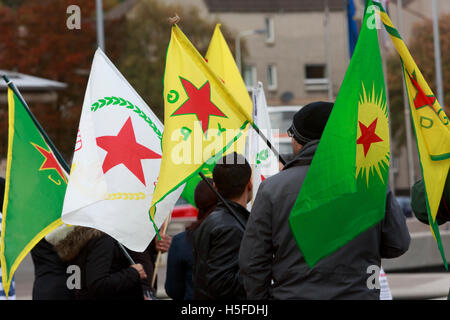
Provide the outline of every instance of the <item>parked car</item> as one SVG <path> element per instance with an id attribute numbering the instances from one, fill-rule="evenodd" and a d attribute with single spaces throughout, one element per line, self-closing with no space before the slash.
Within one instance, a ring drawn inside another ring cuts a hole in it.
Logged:
<path id="1" fill-rule="evenodd" d="M 198 210 L 193 206 L 181 197 L 180 197 L 176 203 L 174 208 L 172 212 L 172 220 L 174 220 L 180 222 L 188 222 L 196 220 L 198 214 Z"/>
<path id="2" fill-rule="evenodd" d="M 401 208 L 404 213 L 405 216 L 409 218 L 410 217 L 412 217 L 411 198 L 407 196 L 397 196 L 396 198 L 399 203 Z"/>

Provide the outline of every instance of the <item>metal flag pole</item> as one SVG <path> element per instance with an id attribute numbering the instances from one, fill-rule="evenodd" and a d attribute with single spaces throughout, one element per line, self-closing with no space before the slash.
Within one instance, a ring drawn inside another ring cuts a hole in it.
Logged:
<path id="1" fill-rule="evenodd" d="M 332 73 L 332 61 L 330 49 L 331 44 L 330 41 L 330 37 L 329 32 L 330 34 L 329 20 L 330 22 L 329 5 L 328 0 L 324 0 L 325 14 L 324 24 L 325 30 L 325 46 L 327 63 L 327 67 L 328 89 L 328 96 L 329 102 L 333 102 L 333 96 L 334 96 L 333 92 Z"/>
<path id="2" fill-rule="evenodd" d="M 405 126 L 405 131 L 407 147 L 408 172 L 409 182 L 409 187 L 412 187 L 415 181 L 413 154 L 412 132 L 411 123 L 410 108 L 409 103 L 409 99 L 406 88 L 404 74 L 402 71 L 403 95 L 404 106 Z M 403 32 L 403 20 L 402 9 L 403 7 L 402 0 L 398 0 L 397 2 L 398 18 L 399 30 L 402 35 Z"/>
<path id="3" fill-rule="evenodd" d="M 439 22 L 438 9 L 438 5 L 437 0 L 432 0 L 433 22 L 433 28 L 434 48 L 435 64 L 436 80 L 437 94 L 437 98 L 441 106 L 445 106 L 444 99 L 443 81 L 442 70 L 441 54 L 440 41 Z"/>
<path id="4" fill-rule="evenodd" d="M 116 241 L 118 244 L 120 248 L 124 254 L 131 265 L 137 264 L 136 263 L 132 257 L 130 255 L 126 249 L 120 242 Z M 149 291 L 147 290 L 143 290 L 145 296 L 151 300 L 152 300 L 152 297 Z"/>
<path id="5" fill-rule="evenodd" d="M 97 40 L 98 46 L 104 53 L 105 51 L 104 33 L 103 18 L 103 9 L 102 0 L 96 0 L 96 16 L 97 36 Z"/>

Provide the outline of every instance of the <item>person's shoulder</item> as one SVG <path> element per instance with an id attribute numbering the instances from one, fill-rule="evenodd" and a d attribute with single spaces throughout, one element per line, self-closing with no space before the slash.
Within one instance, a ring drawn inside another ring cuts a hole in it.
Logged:
<path id="1" fill-rule="evenodd" d="M 204 229 L 208 229 L 211 233 L 217 232 L 225 228 L 228 228 L 233 225 L 234 218 L 223 208 L 221 207 L 217 207 L 212 213 L 207 216 L 200 226 Z"/>
<path id="2" fill-rule="evenodd" d="M 260 187 L 265 189 L 269 192 L 274 187 L 279 187 L 285 184 L 289 184 L 294 179 L 298 176 L 302 175 L 302 171 L 303 172 L 307 173 L 308 167 L 304 166 L 294 166 L 296 167 L 291 167 L 283 170 L 267 178 L 261 183 Z"/>
<path id="3" fill-rule="evenodd" d="M 90 248 L 97 247 L 114 247 L 116 244 L 116 240 L 106 233 L 100 232 L 94 236 L 89 240 L 88 245 Z"/>
<path id="4" fill-rule="evenodd" d="M 171 246 L 175 246 L 182 242 L 186 241 L 188 231 L 183 231 L 173 236 L 172 239 Z"/>

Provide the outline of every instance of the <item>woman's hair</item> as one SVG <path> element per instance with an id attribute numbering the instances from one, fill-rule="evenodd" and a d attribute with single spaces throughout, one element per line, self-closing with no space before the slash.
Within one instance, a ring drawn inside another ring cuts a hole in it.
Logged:
<path id="1" fill-rule="evenodd" d="M 187 230 L 191 232 L 198 228 L 203 221 L 215 208 L 217 204 L 218 200 L 216 193 L 211 190 L 211 189 L 203 179 L 198 184 L 194 192 L 194 198 L 195 204 L 198 210 L 197 220 L 188 226 Z M 208 182 L 212 185 L 214 180 L 207 178 Z"/>

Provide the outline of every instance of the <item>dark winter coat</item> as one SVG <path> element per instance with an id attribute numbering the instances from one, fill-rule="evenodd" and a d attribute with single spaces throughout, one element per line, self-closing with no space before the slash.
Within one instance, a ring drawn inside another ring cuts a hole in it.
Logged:
<path id="1" fill-rule="evenodd" d="M 83 300 L 96 300 L 100 299 L 119 300 L 143 300 L 143 294 L 138 271 L 131 267 L 129 262 L 116 241 L 108 235 L 94 229 L 80 227 L 76 227 L 69 235 L 56 246 L 57 251 L 63 260 L 68 261 L 70 264 L 79 266 L 81 278 L 81 289 L 75 289 L 76 299 Z"/>
<path id="2" fill-rule="evenodd" d="M 235 202 L 227 201 L 237 215 L 237 217 L 232 216 L 229 211 L 223 203 L 219 202 L 216 208 L 202 223 L 194 232 L 194 270 L 193 274 L 194 290 L 194 299 L 207 300 L 211 299 L 216 300 L 220 299 L 233 300 L 245 299 L 246 296 L 239 270 L 238 260 L 239 250 L 249 213 L 245 208 Z"/>
<path id="3" fill-rule="evenodd" d="M 193 294 L 192 272 L 193 264 L 193 232 L 185 231 L 174 236 L 172 240 L 167 259 L 167 268 L 165 285 L 165 289 L 168 296 L 174 300 L 193 300 Z"/>
<path id="4" fill-rule="evenodd" d="M 410 238 L 403 213 L 391 192 L 387 194 L 385 218 L 375 226 L 364 232 L 335 252 L 320 261 L 312 268 L 307 265 L 293 237 L 288 220 L 292 208 L 296 200 L 319 141 L 315 140 L 306 144 L 290 163 L 286 165 L 283 171 L 265 180 L 260 186 L 247 225 L 240 252 L 240 268 L 246 290 L 249 299 L 379 299 L 380 293 L 378 289 L 369 289 L 367 283 L 369 276 L 373 275 L 373 271 L 367 273 L 370 265 L 380 266 L 381 258 L 393 258 L 402 255 L 409 248 Z M 349 208 L 350 211 L 358 208 Z"/>
<path id="5" fill-rule="evenodd" d="M 47 242 L 44 237 L 31 251 L 31 255 L 34 266 L 34 279 L 32 296 L 33 300 L 70 300 L 75 299 L 74 292 L 67 287 L 67 270 L 68 264 L 62 261 L 54 249 L 53 245 Z"/>
<path id="6" fill-rule="evenodd" d="M 429 224 L 427 206 L 426 200 L 425 185 L 423 179 L 421 179 L 414 184 L 411 190 L 411 207 L 414 214 L 418 220 L 425 224 Z M 450 175 L 448 175 L 444 188 L 443 194 L 438 209 L 436 216 L 436 220 L 439 225 L 443 224 L 450 220 Z"/>

